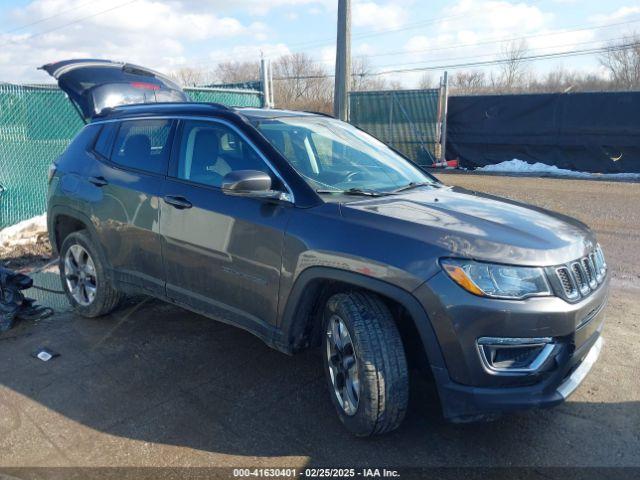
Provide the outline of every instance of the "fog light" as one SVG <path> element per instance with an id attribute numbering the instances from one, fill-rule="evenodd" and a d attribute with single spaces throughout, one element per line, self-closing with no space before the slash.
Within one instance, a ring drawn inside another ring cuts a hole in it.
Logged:
<path id="1" fill-rule="evenodd" d="M 482 337 L 477 340 L 477 347 L 484 368 L 491 374 L 506 375 L 518 375 L 535 373 L 543 366 L 554 350 L 555 346 L 550 337 L 534 338 L 512 338 L 490 337 Z"/>

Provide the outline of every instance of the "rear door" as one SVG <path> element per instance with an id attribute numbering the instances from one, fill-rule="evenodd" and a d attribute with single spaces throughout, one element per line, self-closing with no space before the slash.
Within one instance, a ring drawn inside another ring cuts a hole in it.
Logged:
<path id="1" fill-rule="evenodd" d="M 86 173 L 93 192 L 90 196 L 91 215 L 107 257 L 114 270 L 117 280 L 161 296 L 165 293 L 164 275 L 159 228 L 160 201 L 169 159 L 175 122 L 169 119 L 134 119 L 115 122 L 104 122 L 91 153 L 98 161 L 92 162 Z"/>
<path id="2" fill-rule="evenodd" d="M 106 108 L 127 104 L 138 104 L 162 102 L 186 102 L 190 99 L 179 86 L 167 77 L 150 69 L 132 64 L 93 59 L 76 59 L 52 63 L 39 67 L 56 79 L 60 88 L 65 91 L 86 122 Z"/>

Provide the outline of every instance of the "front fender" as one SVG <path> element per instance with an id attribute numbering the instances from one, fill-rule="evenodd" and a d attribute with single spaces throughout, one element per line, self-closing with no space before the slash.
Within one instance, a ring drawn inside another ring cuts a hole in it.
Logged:
<path id="1" fill-rule="evenodd" d="M 332 268 L 315 266 L 307 268 L 299 274 L 288 298 L 279 323 L 283 341 L 287 343 L 292 349 L 296 348 L 304 337 L 307 328 L 313 302 L 318 294 L 320 285 L 327 281 L 339 282 L 370 291 L 391 299 L 402 305 L 410 315 L 420 336 L 424 350 L 429 360 L 431 368 L 441 369 L 445 367 L 443 356 L 432 325 L 425 311 L 416 298 L 409 292 L 387 282 L 356 273 Z"/>

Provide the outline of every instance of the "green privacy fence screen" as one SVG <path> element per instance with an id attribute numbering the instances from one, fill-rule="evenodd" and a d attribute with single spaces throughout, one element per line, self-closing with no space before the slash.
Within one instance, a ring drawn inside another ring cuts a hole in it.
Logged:
<path id="1" fill-rule="evenodd" d="M 438 106 L 440 95 L 440 89 L 428 89 L 424 90 L 375 91 L 355 92 L 350 92 L 350 122 L 401 152 L 418 164 L 422 166 L 434 164 L 433 159 L 438 157 L 439 150 L 437 144 L 439 136 L 438 125 Z"/>
<path id="2" fill-rule="evenodd" d="M 47 170 L 52 161 L 61 154 L 82 126 L 82 122 L 63 92 L 53 86 L 31 86 L 0 83 L 0 229 L 40 214 L 46 210 Z M 190 88 L 185 89 L 193 101 L 222 103 L 231 106 L 246 106 L 261 107 L 262 97 L 260 92 L 235 89 L 204 89 Z"/>

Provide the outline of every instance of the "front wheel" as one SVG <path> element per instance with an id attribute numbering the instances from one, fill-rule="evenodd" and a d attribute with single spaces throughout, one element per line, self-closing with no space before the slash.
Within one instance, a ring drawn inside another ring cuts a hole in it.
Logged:
<path id="1" fill-rule="evenodd" d="M 395 429 L 401 424 L 407 410 L 409 391 L 408 368 L 402 341 L 392 315 L 383 301 L 375 295 L 361 292 L 337 293 L 327 300 L 324 312 L 323 352 L 325 372 L 332 401 L 343 424 L 356 436 L 368 436 L 385 433 Z"/>

